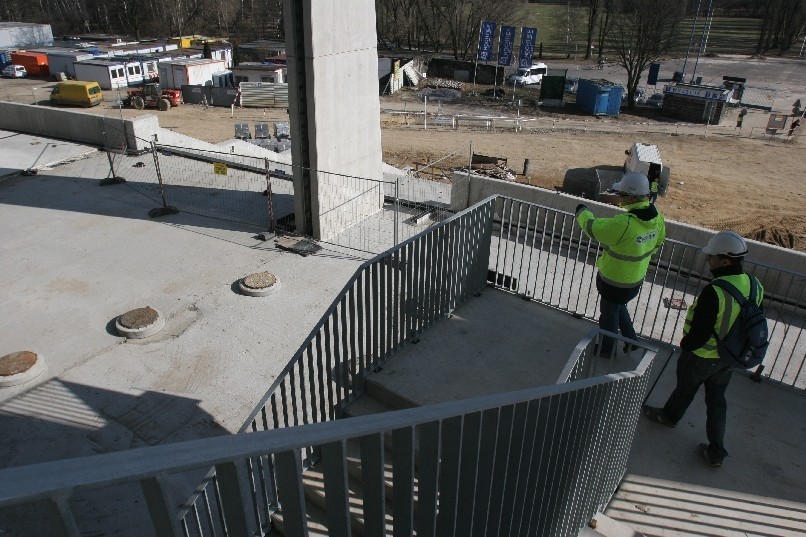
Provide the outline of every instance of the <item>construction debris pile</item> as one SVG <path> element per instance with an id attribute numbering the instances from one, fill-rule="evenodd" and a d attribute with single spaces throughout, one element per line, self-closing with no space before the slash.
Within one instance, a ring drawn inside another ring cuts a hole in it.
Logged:
<path id="1" fill-rule="evenodd" d="M 486 176 L 502 180 L 513 181 L 516 177 L 516 172 L 507 167 L 507 159 L 505 158 L 487 156 L 473 153 L 471 161 L 471 170 L 474 174 Z M 466 170 L 466 166 L 462 169 Z"/>
<path id="2" fill-rule="evenodd" d="M 425 86 L 423 87 L 440 89 L 443 88 L 453 89 L 461 91 L 463 89 L 464 83 L 462 82 L 448 79 L 438 78 L 432 78 L 430 79 L 426 79 L 423 84 Z"/>

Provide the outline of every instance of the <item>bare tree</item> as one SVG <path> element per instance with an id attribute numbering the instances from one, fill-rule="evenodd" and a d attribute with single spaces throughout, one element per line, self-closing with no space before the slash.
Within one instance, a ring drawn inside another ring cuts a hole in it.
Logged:
<path id="1" fill-rule="evenodd" d="M 659 59 L 674 47 L 678 37 L 678 29 L 683 20 L 685 12 L 685 0 L 623 0 L 620 12 L 615 18 L 608 45 L 616 53 L 618 62 L 627 72 L 628 107 L 632 108 L 635 103 L 635 93 L 641 77 L 651 64 Z"/>
<path id="2" fill-rule="evenodd" d="M 603 0 L 602 8 L 599 10 L 598 35 L 597 60 L 604 60 L 604 47 L 615 20 L 615 15 L 619 12 L 620 0 Z"/>
<path id="3" fill-rule="evenodd" d="M 465 60 L 473 56 L 479 35 L 480 23 L 485 20 L 515 24 L 519 22 L 517 9 L 525 0 L 467 0 L 455 2 L 448 0 L 424 0 L 419 3 L 421 16 L 426 23 L 426 32 L 433 43 L 441 43 L 442 37 L 447 32 L 447 44 L 452 50 L 456 60 Z"/>
<path id="4" fill-rule="evenodd" d="M 806 22 L 806 2 L 802 0 L 764 0 L 761 7 L 762 21 L 762 26 L 757 45 L 756 52 L 760 54 L 772 50 L 776 50 L 781 57 L 786 51 L 790 49 L 794 40 L 799 34 L 800 30 Z"/>
<path id="5" fill-rule="evenodd" d="M 585 60 L 590 59 L 592 54 L 594 34 L 596 26 L 599 16 L 600 0 L 587 0 L 587 18 L 586 49 Z"/>

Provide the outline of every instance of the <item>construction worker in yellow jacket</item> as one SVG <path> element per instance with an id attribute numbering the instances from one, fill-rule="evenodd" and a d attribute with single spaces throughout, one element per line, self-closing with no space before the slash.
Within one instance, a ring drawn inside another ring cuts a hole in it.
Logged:
<path id="1" fill-rule="evenodd" d="M 710 284 L 705 286 L 688 311 L 683 330 L 684 334 L 679 345 L 682 352 L 678 359 L 676 371 L 676 385 L 663 407 L 645 405 L 642 410 L 647 418 L 668 427 L 674 427 L 682 418 L 702 385 L 705 389 L 706 417 L 706 433 L 709 443 L 699 443 L 698 450 L 700 454 L 711 467 L 720 467 L 728 454 L 724 444 L 727 409 L 725 393 L 732 376 L 732 366 L 719 358 L 716 336 L 724 337 L 738 318 L 740 308 L 734 298 L 722 288 Z M 707 256 L 709 269 L 715 279 L 722 279 L 733 285 L 744 297 L 749 298 L 751 294 L 751 280 L 756 278 L 743 272 L 743 261 L 748 252 L 746 241 L 735 231 L 723 231 L 713 235 L 701 252 Z M 756 299 L 758 306 L 763 302 L 764 289 L 756 279 L 757 288 Z"/>
<path id="2" fill-rule="evenodd" d="M 664 216 L 647 200 L 650 193 L 649 182 L 646 176 L 636 171 L 624 175 L 621 180 L 613 185 L 612 190 L 617 196 L 617 204 L 627 211 L 608 218 L 597 218 L 583 203 L 576 207 L 576 220 L 586 235 L 600 243 L 603 252 L 597 262 L 598 271 L 595 283 L 600 294 L 600 307 L 599 328 L 614 333 L 618 333 L 630 339 L 637 338 L 627 306 L 628 302 L 637 296 L 647 272 L 651 256 L 659 251 L 666 237 Z M 614 339 L 604 337 L 601 346 L 597 351 L 601 357 L 613 356 Z M 631 345 L 625 345 L 624 352 L 632 350 Z"/>

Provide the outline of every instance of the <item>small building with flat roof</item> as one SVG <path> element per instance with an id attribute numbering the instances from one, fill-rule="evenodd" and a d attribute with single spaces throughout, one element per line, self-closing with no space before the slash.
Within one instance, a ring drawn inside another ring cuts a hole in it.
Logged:
<path id="1" fill-rule="evenodd" d="M 729 104 L 729 99 L 734 90 L 719 86 L 679 83 L 665 86 L 662 112 L 663 116 L 693 123 L 718 125 L 726 114 Z"/>

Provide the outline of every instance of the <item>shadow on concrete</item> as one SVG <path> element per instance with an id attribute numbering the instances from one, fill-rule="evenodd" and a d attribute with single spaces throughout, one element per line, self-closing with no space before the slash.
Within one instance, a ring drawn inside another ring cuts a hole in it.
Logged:
<path id="1" fill-rule="evenodd" d="M 149 211 L 163 205 L 158 184 L 128 180 L 123 184 L 100 187 L 98 179 L 94 179 L 56 175 L 39 175 L 30 177 L 13 177 L 4 181 L 0 190 L 0 201 L 5 204 L 116 217 L 158 221 L 166 223 L 197 226 L 229 231 L 241 231 L 254 232 L 267 229 L 269 218 L 266 197 L 259 192 L 167 184 L 164 190 L 167 204 L 180 210 L 179 214 L 162 216 L 157 219 L 149 218 Z M 293 196 L 289 194 L 275 193 L 273 197 L 275 217 L 279 219 L 293 212 Z M 24 184 L 25 188 L 15 188 Z"/>
<path id="2" fill-rule="evenodd" d="M 85 456 L 221 435 L 231 434 L 216 423 L 213 417 L 199 407 L 199 400 L 150 391 L 135 395 L 54 379 L 12 399 L 0 406 L 0 459 L 3 467 L 28 465 L 47 461 Z M 80 525 L 100 533 L 81 533 L 85 535 L 126 535 L 134 526 L 127 528 L 131 520 L 114 520 L 110 512 L 104 514 L 93 506 L 125 501 L 129 508 L 142 511 L 141 516 L 147 517 L 144 502 L 140 499 L 141 489 L 135 483 L 76 495 L 72 502 L 75 515 L 85 521 Z M 45 512 L 27 507 L 0 510 L 0 534 L 26 536 L 51 534 Z M 204 475 L 204 470 L 170 475 L 169 484 L 175 498 L 183 501 L 189 497 Z M 129 518 L 138 516 L 127 514 Z"/>
<path id="3" fill-rule="evenodd" d="M 136 395 L 107 390 L 57 379 L 53 379 L 16 396 L 0 406 L 0 429 L 3 433 L 0 443 L 3 467 L 19 466 L 60 459 L 76 457 L 227 434 L 227 430 L 217 424 L 214 418 L 198 406 L 199 400 L 146 390 Z"/>

